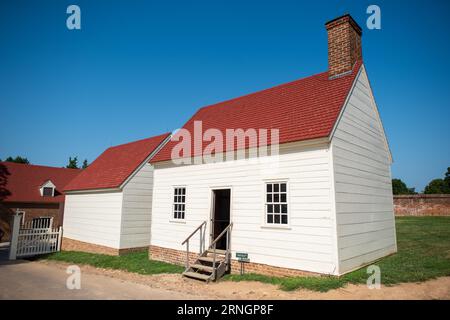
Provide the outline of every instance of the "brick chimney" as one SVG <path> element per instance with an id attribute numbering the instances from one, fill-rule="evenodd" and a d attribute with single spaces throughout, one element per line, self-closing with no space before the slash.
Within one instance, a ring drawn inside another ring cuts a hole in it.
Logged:
<path id="1" fill-rule="evenodd" d="M 351 71 L 354 65 L 357 61 L 362 59 L 362 54 L 361 41 L 362 29 L 349 14 L 347 14 L 329 21 L 325 24 L 328 34 L 328 54 L 329 74 L 329 78 L 334 78 L 347 72 Z"/>

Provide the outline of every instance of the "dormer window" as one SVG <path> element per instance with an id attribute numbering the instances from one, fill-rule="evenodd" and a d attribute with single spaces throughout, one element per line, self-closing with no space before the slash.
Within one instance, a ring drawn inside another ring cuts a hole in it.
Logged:
<path id="1" fill-rule="evenodd" d="M 43 190 L 43 196 L 52 196 L 53 198 L 54 194 L 54 188 L 50 187 L 44 187 Z"/>
<path id="2" fill-rule="evenodd" d="M 53 197 L 55 196 L 55 192 L 56 186 L 49 180 L 48 179 L 40 188 L 40 193 L 42 197 Z"/>

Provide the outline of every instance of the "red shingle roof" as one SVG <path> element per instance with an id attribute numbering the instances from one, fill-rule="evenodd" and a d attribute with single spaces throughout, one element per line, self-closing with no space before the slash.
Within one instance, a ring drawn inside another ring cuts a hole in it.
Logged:
<path id="1" fill-rule="evenodd" d="M 97 159 L 84 170 L 72 181 L 64 189 L 64 191 L 86 190 L 99 189 L 118 188 L 161 143 L 168 137 L 169 133 L 133 142 L 112 147 L 103 152 Z"/>
<path id="2" fill-rule="evenodd" d="M 58 203 L 64 201 L 64 196 L 62 193 L 63 188 L 82 171 L 75 169 L 60 168 L 36 165 L 32 165 L 4 162 L 0 162 L 0 173 L 6 177 L 6 185 L 4 188 L 8 194 L 4 199 L 5 202 L 28 202 L 51 203 Z M 40 193 L 40 187 L 49 180 L 56 186 L 55 197 L 42 197 Z"/>
<path id="3" fill-rule="evenodd" d="M 322 73 L 230 100 L 202 108 L 182 127 L 189 131 L 194 137 L 194 121 L 202 121 L 202 128 L 203 132 L 210 128 L 215 128 L 220 130 L 225 138 L 225 129 L 279 129 L 279 143 L 284 143 L 310 139 L 326 137 L 330 134 L 362 63 L 358 62 L 350 73 L 344 76 L 330 80 L 327 72 Z M 169 141 L 151 161 L 152 163 L 170 160 L 172 149 L 179 142 Z M 191 149 L 194 156 L 201 155 L 202 150 L 194 150 L 194 142 L 192 141 Z M 203 142 L 203 149 L 211 142 Z M 245 147 L 248 148 L 248 140 Z"/>

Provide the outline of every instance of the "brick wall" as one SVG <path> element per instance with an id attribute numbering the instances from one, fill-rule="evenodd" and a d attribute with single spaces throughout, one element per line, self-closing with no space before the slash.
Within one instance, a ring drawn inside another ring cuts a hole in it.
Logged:
<path id="1" fill-rule="evenodd" d="M 421 194 L 417 195 L 402 195 L 394 196 L 394 211 L 396 216 L 450 216 L 450 195 L 439 194 L 433 195 L 424 195 Z"/>
<path id="2" fill-rule="evenodd" d="M 300 270 L 278 267 L 250 262 L 245 264 L 245 273 L 254 273 L 272 276 L 294 276 L 317 275 L 317 274 Z M 149 259 L 176 264 L 184 266 L 186 259 L 186 252 L 183 251 L 155 246 L 150 246 L 149 253 Z M 240 272 L 240 263 L 236 260 L 232 259 L 231 264 L 231 272 L 236 274 Z M 189 259 L 190 257 L 190 264 L 194 263 L 198 256 L 198 252 L 190 252 Z"/>
<path id="3" fill-rule="evenodd" d="M 5 206 L 14 212 L 18 209 L 25 212 L 25 222 L 31 221 L 33 218 L 42 217 L 53 217 L 53 226 L 56 227 L 62 226 L 63 219 L 64 203 L 49 204 L 41 203 L 4 203 Z"/>
<path id="4" fill-rule="evenodd" d="M 10 241 L 10 225 L 12 221 L 11 215 L 18 209 L 25 212 L 25 222 L 31 221 L 33 218 L 42 217 L 53 217 L 53 226 L 56 227 L 62 226 L 63 218 L 64 203 L 49 204 L 43 203 L 30 203 L 8 202 L 2 202 L 0 208 L 0 227 L 5 233 L 1 241 Z"/>

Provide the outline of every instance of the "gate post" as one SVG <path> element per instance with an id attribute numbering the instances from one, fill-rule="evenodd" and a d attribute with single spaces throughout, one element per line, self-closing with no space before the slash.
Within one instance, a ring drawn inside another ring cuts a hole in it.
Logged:
<path id="1" fill-rule="evenodd" d="M 58 230 L 57 246 L 57 251 L 61 251 L 62 238 L 62 234 L 63 230 L 61 225 Z"/>
<path id="2" fill-rule="evenodd" d="M 16 259 L 18 240 L 18 238 L 20 230 L 20 226 L 21 218 L 23 213 L 18 211 L 13 215 L 13 221 L 11 231 L 11 238 L 9 254 L 9 260 L 14 260 Z"/>

